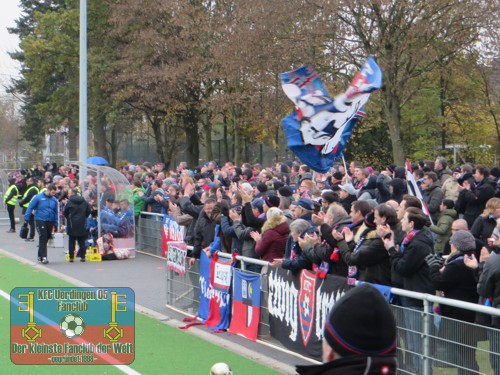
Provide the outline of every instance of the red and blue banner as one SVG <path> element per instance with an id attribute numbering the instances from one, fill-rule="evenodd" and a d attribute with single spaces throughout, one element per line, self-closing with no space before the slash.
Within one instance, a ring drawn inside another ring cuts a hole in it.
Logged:
<path id="1" fill-rule="evenodd" d="M 322 82 L 317 71 L 312 66 L 303 66 L 292 71 L 281 74 L 282 86 L 285 93 L 296 106 L 295 111 L 281 121 L 287 140 L 287 145 L 300 159 L 312 169 L 321 173 L 327 173 L 335 160 L 339 159 L 347 143 L 358 120 L 366 115 L 363 107 L 368 101 L 370 93 L 380 88 L 382 84 L 382 72 L 373 58 L 369 57 L 348 88 L 346 92 L 332 99 L 329 95 Z"/>
<path id="2" fill-rule="evenodd" d="M 240 334 L 253 341 L 257 341 L 258 328 L 260 319 L 261 293 L 261 285 L 260 274 L 249 273 L 235 269 L 234 275 L 233 288 L 233 295 L 232 320 L 228 331 L 235 334 Z"/>
<path id="3" fill-rule="evenodd" d="M 170 242 L 183 242 L 185 234 L 185 227 L 178 224 L 173 217 L 171 217 L 168 215 L 164 215 L 163 219 L 162 236 L 162 256 L 165 257 L 168 251 L 168 246 Z"/>

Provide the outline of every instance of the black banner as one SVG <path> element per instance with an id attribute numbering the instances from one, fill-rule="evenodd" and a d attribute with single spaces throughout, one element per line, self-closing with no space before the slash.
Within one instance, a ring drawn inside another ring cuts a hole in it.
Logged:
<path id="1" fill-rule="evenodd" d="M 347 279 L 339 276 L 328 275 L 326 279 L 317 278 L 314 272 L 303 270 L 299 273 L 294 274 L 281 268 L 270 268 L 268 272 L 269 282 L 269 295 L 268 300 L 270 331 L 272 336 L 277 339 L 287 348 L 303 355 L 321 360 L 323 331 L 324 324 L 333 305 L 351 286 L 347 284 Z"/>

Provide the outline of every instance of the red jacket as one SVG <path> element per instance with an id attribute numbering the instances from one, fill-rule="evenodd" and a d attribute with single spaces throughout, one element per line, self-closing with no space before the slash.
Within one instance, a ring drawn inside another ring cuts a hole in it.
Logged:
<path id="1" fill-rule="evenodd" d="M 255 247 L 255 251 L 261 258 L 263 260 L 271 262 L 275 259 L 280 259 L 284 257 L 285 250 L 285 246 L 289 235 L 289 227 L 286 221 L 273 228 L 268 230 L 263 233 L 261 240 L 257 242 Z"/>

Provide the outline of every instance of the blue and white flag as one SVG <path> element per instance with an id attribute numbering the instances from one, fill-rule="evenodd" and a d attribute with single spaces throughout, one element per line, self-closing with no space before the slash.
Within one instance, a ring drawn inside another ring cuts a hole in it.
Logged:
<path id="1" fill-rule="evenodd" d="M 382 84 L 382 73 L 374 59 L 369 57 L 348 88 L 346 92 L 332 99 L 323 85 L 317 71 L 312 66 L 303 66 L 292 71 L 281 74 L 282 86 L 285 93 L 297 107 L 294 112 L 281 121 L 287 138 L 287 145 L 300 159 L 312 169 L 321 173 L 327 172 L 335 161 L 340 158 L 341 154 L 351 135 L 353 129 L 359 118 L 366 116 L 363 107 L 369 99 L 370 93 L 380 88 Z"/>

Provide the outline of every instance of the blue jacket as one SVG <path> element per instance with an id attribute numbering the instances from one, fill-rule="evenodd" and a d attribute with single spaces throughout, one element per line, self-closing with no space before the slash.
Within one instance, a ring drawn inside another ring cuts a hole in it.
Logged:
<path id="1" fill-rule="evenodd" d="M 50 197 L 46 195 L 46 191 L 38 194 L 30 201 L 29 205 L 25 214 L 25 221 L 28 222 L 32 215 L 33 210 L 35 210 L 35 220 L 57 223 L 58 221 L 57 209 L 58 205 L 57 199 L 54 197 Z"/>

